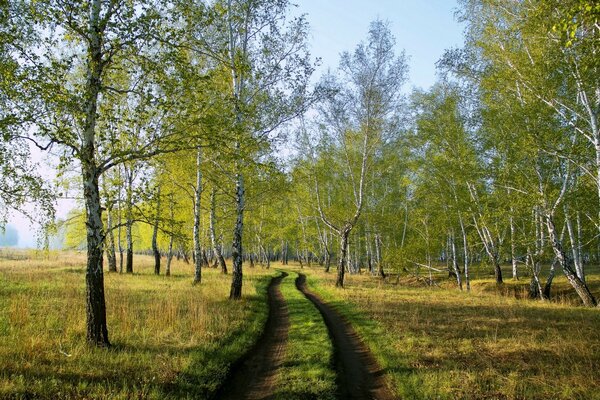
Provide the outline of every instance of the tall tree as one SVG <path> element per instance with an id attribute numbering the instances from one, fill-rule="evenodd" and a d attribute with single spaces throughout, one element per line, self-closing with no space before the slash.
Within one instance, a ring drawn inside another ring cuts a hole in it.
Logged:
<path id="1" fill-rule="evenodd" d="M 280 127 L 304 111 L 309 96 L 308 81 L 313 69 L 306 46 L 307 24 L 304 17 L 289 18 L 288 14 L 291 2 L 284 0 L 223 0 L 216 2 L 209 7 L 199 6 L 200 12 L 186 14 L 203 16 L 209 20 L 213 36 L 204 35 L 202 31 L 192 30 L 191 41 L 195 50 L 210 57 L 219 67 L 228 72 L 231 123 L 228 129 L 232 138 L 228 146 L 233 158 L 236 210 L 236 217 L 233 231 L 231 300 L 241 298 L 242 282 L 244 212 L 246 208 L 246 197 L 245 174 L 248 168 L 260 159 L 260 151 L 268 147 L 278 134 Z"/>
<path id="2" fill-rule="evenodd" d="M 316 173 L 314 179 L 319 214 L 324 224 L 337 233 L 340 242 L 336 286 L 343 287 L 348 258 L 348 241 L 350 233 L 357 223 L 363 210 L 369 169 L 375 152 L 379 151 L 388 134 L 398 128 L 399 116 L 399 108 L 402 103 L 401 87 L 406 78 L 407 69 L 404 55 L 395 56 L 395 39 L 386 23 L 378 20 L 371 23 L 366 43 L 360 43 L 352 54 L 347 52 L 342 54 L 339 70 L 340 75 L 339 80 L 332 76 L 327 77 L 325 83 L 338 92 L 322 108 L 322 134 L 331 146 L 325 147 L 325 152 L 334 151 L 339 159 L 336 163 L 339 170 L 335 171 L 344 186 L 344 203 L 350 213 L 345 213 L 335 216 L 328 212 L 321 197 L 319 177 Z"/>
<path id="3" fill-rule="evenodd" d="M 60 144 L 65 150 L 65 160 L 73 157 L 80 163 L 82 188 L 86 211 L 87 249 L 86 288 L 87 341 L 93 345 L 106 346 L 110 345 L 107 328 L 102 265 L 104 236 L 99 180 L 102 173 L 123 162 L 150 157 L 163 151 L 173 151 L 186 140 L 173 141 L 174 130 L 168 117 L 170 109 L 164 100 L 166 91 L 158 88 L 166 79 L 165 72 L 150 61 L 160 59 L 161 48 L 153 38 L 161 31 L 162 2 L 130 2 L 97 0 L 81 3 L 48 0 L 19 2 L 22 8 L 13 12 L 22 14 L 36 40 L 34 44 L 14 43 L 13 48 L 19 55 L 19 62 L 28 70 L 22 95 L 28 106 L 23 110 L 44 110 L 43 114 L 21 131 L 23 136 L 48 140 L 47 144 Z M 116 138 L 105 126 L 111 114 L 106 112 L 110 105 L 122 103 L 125 98 L 140 105 L 133 119 L 144 121 L 144 129 L 126 131 Z M 131 148 L 129 139 L 135 136 L 136 146 Z M 124 70 L 129 72 L 129 79 L 121 79 Z M 152 58 L 143 56 L 152 53 Z"/>

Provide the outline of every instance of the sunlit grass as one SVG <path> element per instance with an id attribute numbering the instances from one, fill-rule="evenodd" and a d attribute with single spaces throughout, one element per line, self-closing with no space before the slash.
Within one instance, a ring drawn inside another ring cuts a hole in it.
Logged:
<path id="1" fill-rule="evenodd" d="M 20 259 L 0 259 L 0 390 L 0 397 L 49 398 L 158 398 L 206 398 L 221 384 L 231 362 L 241 356 L 252 344 L 262 329 L 267 315 L 266 292 L 270 272 L 257 268 L 245 268 L 243 300 L 238 302 L 227 301 L 231 278 L 211 269 L 204 269 L 202 285 L 192 286 L 192 266 L 174 260 L 171 277 L 153 275 L 152 257 L 135 256 L 134 275 L 106 274 L 105 279 L 109 336 L 113 346 L 109 350 L 89 348 L 85 342 L 84 255 L 73 253 L 54 253 L 47 255 L 31 253 Z"/>
<path id="2" fill-rule="evenodd" d="M 311 271 L 311 287 L 349 319 L 373 352 L 386 372 L 393 390 L 400 398 L 421 399 L 481 399 L 485 398 L 514 399 L 600 399 L 600 381 L 596 378 L 600 365 L 600 310 L 573 306 L 571 293 L 561 277 L 557 282 L 556 293 L 563 293 L 562 301 L 554 302 L 543 302 L 498 295 L 499 289 L 490 289 L 488 283 L 475 281 L 473 293 L 459 292 L 451 282 L 440 287 L 421 287 L 413 280 L 403 277 L 397 286 L 369 276 L 347 275 L 346 289 L 335 289 L 334 284 L 335 273 L 325 274 L 316 269 Z M 590 277 L 589 281 L 594 285 L 597 277 Z"/>
<path id="3" fill-rule="evenodd" d="M 288 338 L 288 343 L 282 368 L 280 368 L 278 377 L 276 398 L 285 399 L 334 399 L 336 388 L 335 380 L 336 376 L 333 366 L 333 349 L 326 326 L 320 313 L 314 306 L 295 286 L 296 272 L 287 270 L 289 276 L 282 281 L 281 290 L 287 304 L 290 322 L 290 328 Z"/>

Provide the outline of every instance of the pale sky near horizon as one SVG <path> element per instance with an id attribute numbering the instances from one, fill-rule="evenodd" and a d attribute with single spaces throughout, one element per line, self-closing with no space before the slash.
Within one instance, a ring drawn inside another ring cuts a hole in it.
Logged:
<path id="1" fill-rule="evenodd" d="M 322 65 L 316 72 L 316 80 L 329 68 L 335 70 L 338 65 L 340 54 L 345 51 L 353 51 L 358 43 L 366 39 L 370 22 L 379 19 L 390 22 L 392 32 L 396 39 L 397 55 L 403 48 L 408 57 L 409 77 L 405 89 L 408 93 L 413 87 L 428 88 L 436 81 L 435 63 L 442 55 L 445 49 L 463 46 L 463 26 L 456 21 L 454 16 L 457 6 L 456 0 L 373 0 L 369 1 L 359 0 L 294 0 L 298 6 L 294 14 L 306 14 L 311 28 L 310 42 L 311 54 L 322 59 Z M 19 246 L 36 247 L 34 233 L 36 228 L 30 226 L 26 219 L 13 213 L 8 220 L 19 230 Z M 58 205 L 58 216 L 64 218 L 69 210 L 75 205 L 73 201 L 61 201 Z"/>

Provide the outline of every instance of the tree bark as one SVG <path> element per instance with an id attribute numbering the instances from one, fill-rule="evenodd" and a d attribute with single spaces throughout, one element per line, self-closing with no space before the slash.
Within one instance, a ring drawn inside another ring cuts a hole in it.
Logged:
<path id="1" fill-rule="evenodd" d="M 115 241 L 113 229 L 112 216 L 112 202 L 106 206 L 107 217 L 106 254 L 107 252 L 108 268 L 109 272 L 117 272 L 117 267 L 115 247 Z"/>
<path id="2" fill-rule="evenodd" d="M 158 185 L 157 191 L 156 210 L 156 214 L 153 228 L 152 241 L 152 249 L 155 261 L 154 268 L 154 272 L 156 276 L 160 274 L 161 261 L 161 257 L 157 242 L 159 226 L 160 217 L 161 197 L 161 189 Z"/>
<path id="3" fill-rule="evenodd" d="M 236 178 L 236 222 L 233 234 L 232 257 L 232 281 L 229 299 L 240 299 L 242 292 L 242 280 L 243 274 L 242 270 L 243 252 L 242 244 L 244 204 L 244 182 L 242 173 L 238 170 Z"/>
<path id="4" fill-rule="evenodd" d="M 597 305 L 596 300 L 590 291 L 585 282 L 581 280 L 571 266 L 556 232 L 555 226 L 552 214 L 547 212 L 545 215 L 546 225 L 548 232 L 550 241 L 557 260 L 570 284 L 576 291 L 585 306 L 592 307 Z"/>
<path id="5" fill-rule="evenodd" d="M 516 257 L 516 243 L 515 232 L 514 221 L 512 213 L 512 208 L 511 213 L 509 220 L 510 224 L 510 229 L 511 251 L 512 274 L 513 280 L 518 280 L 517 258 Z"/>
<path id="6" fill-rule="evenodd" d="M 90 20 L 88 30 L 89 40 L 86 90 L 84 107 L 85 111 L 85 119 L 83 129 L 83 137 L 81 151 L 79 155 L 81 163 L 84 198 L 86 211 L 87 260 L 86 273 L 86 338 L 88 343 L 98 346 L 110 346 L 107 327 L 103 270 L 103 244 L 104 240 L 99 188 L 98 183 L 100 172 L 96 164 L 95 131 L 96 127 L 97 101 L 101 86 L 101 78 L 103 65 L 102 58 L 102 39 L 100 34 L 101 30 L 99 24 L 101 0 L 93 0 L 91 4 Z"/>
<path id="7" fill-rule="evenodd" d="M 585 282 L 584 274 L 583 270 L 583 266 L 580 258 L 579 245 L 578 246 L 579 241 L 576 237 L 576 235 L 572 225 L 572 222 L 566 206 L 564 208 L 565 225 L 566 224 L 570 242 L 571 246 L 572 259 L 575 267 L 575 271 L 579 279 Z"/>
<path id="8" fill-rule="evenodd" d="M 123 255 L 122 234 L 122 209 L 121 192 L 121 188 L 119 188 L 118 201 L 118 229 L 117 234 L 119 257 L 119 273 L 122 274 L 123 272 L 123 264 L 124 259 Z M 119 169 L 119 176 L 120 174 L 120 167 Z"/>
<path id="9" fill-rule="evenodd" d="M 324 270 L 327 274 L 330 270 L 331 264 L 331 254 L 328 248 L 326 248 L 325 251 L 325 261 L 324 259 L 325 268 Z"/>
<path id="10" fill-rule="evenodd" d="M 463 289 L 461 276 L 461 272 L 459 268 L 455 241 L 454 229 L 453 229 L 450 234 L 451 247 L 452 257 L 452 264 L 454 273 L 456 277 L 457 283 L 461 292 Z"/>
<path id="11" fill-rule="evenodd" d="M 203 261 L 201 249 L 200 236 L 201 199 L 202 189 L 202 172 L 201 168 L 202 156 L 201 146 L 197 148 L 196 167 L 196 179 L 194 191 L 194 223 L 193 227 L 194 265 L 195 267 L 193 284 L 201 283 L 202 261 Z"/>
<path id="12" fill-rule="evenodd" d="M 550 299 L 551 295 L 551 288 L 555 274 L 555 267 L 557 262 L 556 257 L 552 262 L 551 266 L 547 280 L 543 290 L 543 294 L 544 298 Z"/>
<path id="13" fill-rule="evenodd" d="M 576 251 L 580 265 L 580 279 L 585 282 L 586 280 L 585 272 L 584 261 L 582 254 L 582 237 L 581 218 L 579 209 L 576 214 L 577 231 L 576 246 Z"/>
<path id="14" fill-rule="evenodd" d="M 460 223 L 463 242 L 464 269 L 464 273 L 466 289 L 469 293 L 470 289 L 470 283 L 469 264 L 468 247 L 468 243 L 467 236 L 463 220 L 461 215 L 459 211 L 459 223 Z"/>
<path id="15" fill-rule="evenodd" d="M 133 169 L 126 169 L 126 179 L 127 183 L 126 190 L 126 241 L 127 245 L 126 252 L 126 273 L 133 274 L 133 240 L 132 236 L 133 216 Z"/>
<path id="16" fill-rule="evenodd" d="M 106 315 L 103 271 L 102 267 L 103 261 L 103 228 L 101 216 L 100 197 L 98 187 L 98 179 L 96 167 L 93 160 L 93 150 L 88 153 L 90 160 L 82 164 L 82 171 L 84 187 L 84 195 L 86 207 L 87 247 L 86 290 L 86 307 L 87 325 L 86 336 L 89 343 L 98 346 L 109 346 Z"/>
<path id="17" fill-rule="evenodd" d="M 382 278 L 385 278 L 385 272 L 384 272 L 382 259 L 381 252 L 381 238 L 380 234 L 375 234 L 375 246 L 376 260 L 378 268 L 378 276 Z"/>
<path id="18" fill-rule="evenodd" d="M 348 255 L 348 239 L 351 228 L 347 224 L 340 233 L 340 257 L 337 272 L 336 287 L 344 288 L 344 276 L 347 265 Z"/>
<path id="19" fill-rule="evenodd" d="M 216 237 L 216 188 L 213 187 L 211 193 L 210 202 L 211 200 L 210 217 L 210 224 L 209 228 L 211 241 L 216 258 L 216 260 L 221 269 L 221 273 L 226 274 L 228 273 L 226 264 L 222 252 L 221 246 Z"/>
<path id="20" fill-rule="evenodd" d="M 173 234 L 170 235 L 168 250 L 167 255 L 167 260 L 165 270 L 165 275 L 170 277 L 171 273 L 171 264 L 173 256 L 173 240 L 174 242 Z"/>

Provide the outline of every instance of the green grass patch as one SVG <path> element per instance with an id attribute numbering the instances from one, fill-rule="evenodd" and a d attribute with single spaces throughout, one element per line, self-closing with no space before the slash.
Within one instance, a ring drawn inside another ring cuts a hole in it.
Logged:
<path id="1" fill-rule="evenodd" d="M 154 276 L 151 257 L 134 256 L 135 275 L 105 274 L 105 280 L 109 336 L 113 346 L 108 349 L 90 348 L 85 342 L 84 255 L 59 253 L 50 257 L 36 257 L 30 254 L 22 258 L 0 259 L 0 398 L 78 399 L 82 398 L 123 399 L 208 398 L 224 379 L 232 362 L 244 354 L 253 344 L 262 331 L 267 316 L 266 291 L 272 273 L 259 268 L 245 269 L 243 299 L 233 302 L 228 300 L 231 275 L 221 275 L 216 269 L 204 269 L 202 285 L 192 286 L 193 266 L 174 260 L 171 277 Z"/>
<path id="2" fill-rule="evenodd" d="M 277 386 L 276 399 L 334 399 L 336 390 L 335 380 L 336 376 L 333 366 L 333 348 L 323 319 L 319 312 L 313 305 L 295 286 L 295 280 L 298 275 L 294 272 L 288 271 L 289 275 L 281 282 L 281 291 L 287 303 L 289 313 L 290 325 L 287 348 L 284 362 L 277 379 Z"/>

